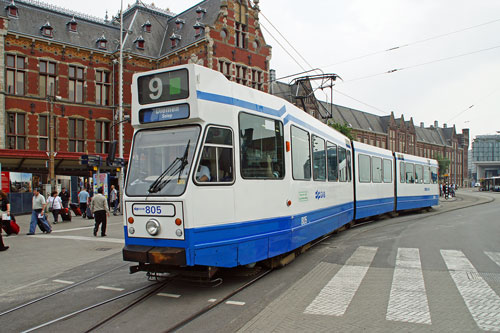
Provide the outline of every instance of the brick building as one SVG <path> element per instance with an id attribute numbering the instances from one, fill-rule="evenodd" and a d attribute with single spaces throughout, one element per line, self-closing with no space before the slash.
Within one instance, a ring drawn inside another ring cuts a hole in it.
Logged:
<path id="1" fill-rule="evenodd" d="M 81 154 L 107 154 L 109 142 L 117 139 L 118 72 L 120 29 L 119 16 L 101 19 L 49 5 L 35 0 L 2 0 L 0 12 L 0 160 L 2 171 L 13 171 L 37 174 L 42 183 L 47 183 L 47 165 L 50 139 L 49 118 L 52 109 L 55 126 L 55 175 L 89 175 L 88 169 L 78 163 Z M 252 5 L 246 0 L 205 0 L 177 15 L 165 10 L 138 1 L 123 12 L 123 43 L 124 55 L 123 80 L 123 102 L 125 115 L 130 113 L 132 74 L 137 72 L 194 62 L 222 72 L 231 80 L 267 92 L 271 47 L 266 44 L 259 26 L 259 0 Z M 124 127 L 124 156 L 127 160 L 133 131 L 128 122 Z"/>
<path id="2" fill-rule="evenodd" d="M 463 129 L 461 133 L 457 133 L 455 126 L 449 128 L 446 123 L 439 127 L 438 121 L 426 128 L 422 122 L 416 127 L 412 118 L 405 120 L 403 116 L 396 119 L 393 112 L 388 116 L 378 116 L 362 111 L 320 101 L 310 97 L 307 104 L 303 104 L 296 96 L 301 94 L 296 92 L 298 87 L 279 82 L 273 82 L 272 87 L 273 94 L 277 95 L 302 108 L 306 107 L 306 112 L 325 122 L 332 120 L 340 124 L 346 124 L 351 127 L 354 139 L 364 143 L 398 152 L 406 153 L 429 158 L 435 158 L 437 154 L 450 160 L 447 173 L 449 176 L 448 180 L 461 186 L 468 186 L 468 163 L 469 129 Z M 310 84 L 298 89 L 307 89 Z M 312 93 L 307 96 L 314 96 Z"/>

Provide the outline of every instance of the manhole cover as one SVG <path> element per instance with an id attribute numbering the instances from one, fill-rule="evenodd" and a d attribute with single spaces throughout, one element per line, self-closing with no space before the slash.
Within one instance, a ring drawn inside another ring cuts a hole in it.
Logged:
<path id="1" fill-rule="evenodd" d="M 111 250 L 111 248 L 97 248 L 96 251 L 106 251 Z"/>

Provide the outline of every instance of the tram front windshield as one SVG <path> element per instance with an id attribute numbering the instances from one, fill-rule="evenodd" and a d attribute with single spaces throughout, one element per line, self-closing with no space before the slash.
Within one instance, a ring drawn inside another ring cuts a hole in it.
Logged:
<path id="1" fill-rule="evenodd" d="M 153 130 L 143 130 L 135 134 L 133 148 L 126 186 L 126 193 L 130 196 L 147 196 L 151 195 L 172 196 L 176 196 L 180 195 L 184 192 L 187 182 L 187 177 L 192 164 L 196 144 L 200 132 L 200 128 L 196 126 L 171 129 Z"/>

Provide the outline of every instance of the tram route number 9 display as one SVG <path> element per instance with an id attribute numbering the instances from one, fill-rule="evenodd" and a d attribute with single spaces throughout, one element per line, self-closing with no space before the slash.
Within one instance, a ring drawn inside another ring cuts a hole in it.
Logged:
<path id="1" fill-rule="evenodd" d="M 187 69 L 180 69 L 182 70 L 171 71 L 142 76 L 138 78 L 138 99 L 140 104 L 143 105 L 163 102 L 184 99 L 189 96 L 188 73 Z"/>

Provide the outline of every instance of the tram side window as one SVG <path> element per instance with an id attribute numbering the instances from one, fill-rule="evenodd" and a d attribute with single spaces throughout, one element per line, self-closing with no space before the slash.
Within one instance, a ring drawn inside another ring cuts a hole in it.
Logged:
<path id="1" fill-rule="evenodd" d="M 232 130 L 213 126 L 208 129 L 199 163 L 196 170 L 195 179 L 197 183 L 210 182 L 219 182 L 217 183 L 233 182 L 234 178 L 233 158 L 233 139 Z"/>
<path id="2" fill-rule="evenodd" d="M 316 181 L 326 181 L 326 169 L 325 146 L 325 140 L 324 140 L 314 135 L 312 137 L 313 163 L 313 179 Z"/>
<path id="3" fill-rule="evenodd" d="M 293 178 L 297 180 L 310 180 L 311 176 L 310 149 L 310 140 L 308 132 L 292 125 L 291 129 L 292 161 L 292 170 Z"/>
<path id="4" fill-rule="evenodd" d="M 351 169 L 352 171 L 351 164 L 351 151 L 346 149 L 346 153 L 347 169 L 347 181 L 350 182 L 351 182 L 352 177 L 351 176 Z"/>
<path id="5" fill-rule="evenodd" d="M 375 183 L 381 183 L 382 181 L 382 159 L 377 157 L 372 157 L 372 182 Z"/>
<path id="6" fill-rule="evenodd" d="M 400 183 L 404 183 L 406 182 L 405 169 L 405 162 L 401 161 L 400 164 Z"/>
<path id="7" fill-rule="evenodd" d="M 369 183 L 371 180 L 371 169 L 370 156 L 361 154 L 358 155 L 359 173 L 359 182 L 364 183 Z"/>
<path id="8" fill-rule="evenodd" d="M 410 163 L 405 163 L 406 175 L 406 183 L 415 183 L 414 166 L 414 164 Z"/>
<path id="9" fill-rule="evenodd" d="M 383 179 L 384 183 L 391 183 L 392 181 L 392 161 L 387 159 L 384 159 L 383 162 Z"/>
<path id="10" fill-rule="evenodd" d="M 338 147 L 338 154 L 339 174 L 339 179 L 341 182 L 345 182 L 350 180 L 350 172 L 347 158 L 346 149 L 342 147 Z"/>
<path id="11" fill-rule="evenodd" d="M 425 184 L 429 184 L 430 182 L 431 177 L 430 176 L 430 167 L 428 166 L 424 166 L 424 182 Z"/>
<path id="12" fill-rule="evenodd" d="M 436 167 L 431 167 L 431 178 L 432 184 L 437 184 L 438 182 L 438 168 Z"/>
<path id="13" fill-rule="evenodd" d="M 283 126 L 282 122 L 264 117 L 249 114 L 241 112 L 239 116 L 240 154 L 241 174 L 244 179 L 283 179 L 285 173 L 284 156 L 284 149 Z"/>
<path id="14" fill-rule="evenodd" d="M 415 183 L 419 184 L 423 183 L 423 166 L 421 165 L 415 165 Z"/>
<path id="15" fill-rule="evenodd" d="M 337 181 L 338 179 L 338 171 L 337 150 L 337 146 L 331 142 L 327 142 L 327 151 L 328 173 L 328 181 Z"/>

